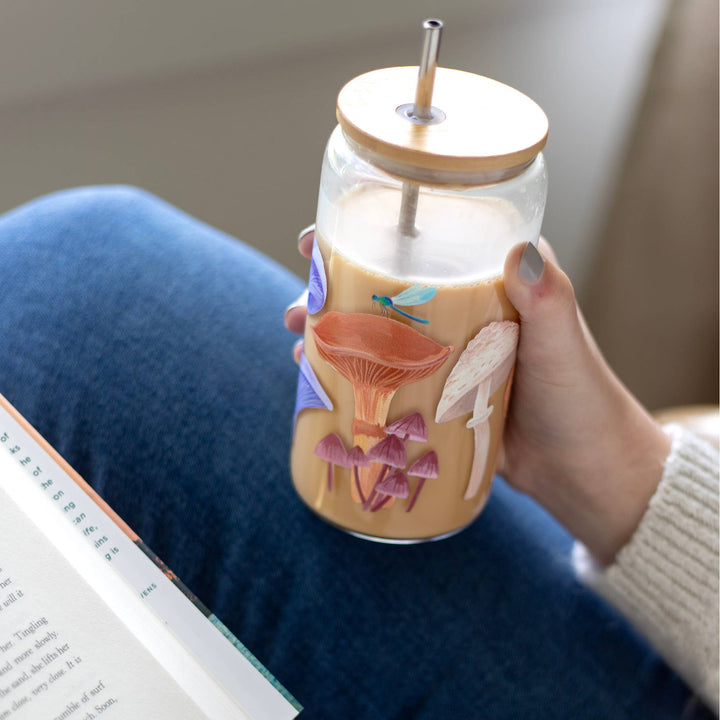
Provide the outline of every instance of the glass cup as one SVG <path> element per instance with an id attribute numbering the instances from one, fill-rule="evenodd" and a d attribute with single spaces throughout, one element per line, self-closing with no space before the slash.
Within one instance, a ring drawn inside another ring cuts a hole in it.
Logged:
<path id="1" fill-rule="evenodd" d="M 547 191 L 545 164 L 541 151 L 548 129 L 544 114 L 529 98 L 497 82 L 459 71 L 438 69 L 435 93 L 441 96 L 430 123 L 414 123 L 402 101 L 415 68 L 392 68 L 362 75 L 344 87 L 338 99 L 339 124 L 330 137 L 323 162 L 309 284 L 308 315 L 300 366 L 291 461 L 292 480 L 303 502 L 327 521 L 358 536 L 391 543 L 419 542 L 448 536 L 469 525 L 481 512 L 490 491 L 511 385 L 519 331 L 516 312 L 504 293 L 502 270 L 507 251 L 517 242 L 538 242 Z M 478 108 L 466 106 L 469 95 L 477 106 L 480 87 L 491 98 L 508 97 L 483 124 L 464 121 L 470 131 L 456 130 L 448 141 L 444 124 L 463 112 L 472 115 Z M 508 116 L 522 127 L 525 112 L 533 117 L 535 132 L 517 132 L 514 144 L 503 137 L 500 152 L 479 135 L 508 124 Z M 398 141 L 394 118 L 407 133 Z"/>

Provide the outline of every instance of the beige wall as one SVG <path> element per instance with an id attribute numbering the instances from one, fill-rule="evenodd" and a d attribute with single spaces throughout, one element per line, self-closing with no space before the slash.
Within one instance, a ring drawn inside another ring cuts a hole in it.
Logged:
<path id="1" fill-rule="evenodd" d="M 605 228 L 595 250 L 594 270 L 584 291 L 584 308 L 589 325 L 614 370 L 640 400 L 650 409 L 694 403 L 718 403 L 718 106 L 718 4 L 713 0 L 674 0 L 646 88 L 644 98 Z"/>
<path id="2" fill-rule="evenodd" d="M 5 4 L 0 13 L 0 64 L 4 69 L 0 93 L 0 211 L 48 191 L 81 184 L 122 182 L 143 186 L 210 223 L 247 240 L 304 276 L 307 268 L 293 250 L 296 231 L 313 220 L 320 162 L 325 141 L 334 124 L 334 100 L 338 89 L 349 77 L 374 67 L 417 63 L 421 20 L 440 5 L 422 0 L 410 5 L 394 0 L 238 3 L 227 0 L 125 0 L 121 2 L 35 0 Z M 440 63 L 493 76 L 525 91 L 545 107 L 551 122 L 548 156 L 551 188 L 545 228 L 578 287 L 584 284 L 593 242 L 622 153 L 666 5 L 666 0 L 509 0 L 480 3 L 475 0 L 443 0 L 441 14 L 446 22 Z"/>

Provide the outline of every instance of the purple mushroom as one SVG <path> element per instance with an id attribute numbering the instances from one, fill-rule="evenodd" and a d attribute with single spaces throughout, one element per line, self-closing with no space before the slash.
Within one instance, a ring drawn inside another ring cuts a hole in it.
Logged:
<path id="1" fill-rule="evenodd" d="M 426 479 L 431 478 L 437 478 L 439 473 L 439 467 L 437 455 L 434 451 L 428 451 L 411 465 L 408 471 L 408 475 L 419 478 L 418 483 L 411 499 L 406 508 L 406 512 L 410 512 L 415 504 Z"/>
<path id="2" fill-rule="evenodd" d="M 321 310 L 325 303 L 327 295 L 327 280 L 324 267 L 324 261 L 316 240 L 314 239 L 311 257 L 311 266 L 309 278 L 308 289 L 307 311 L 311 315 L 315 314 Z"/>
<path id="3" fill-rule="evenodd" d="M 358 469 L 360 467 L 366 467 L 370 465 L 370 461 L 360 446 L 356 445 L 347 453 L 347 459 L 349 466 L 353 468 L 355 485 L 360 498 L 360 502 L 364 504 L 366 500 L 362 491 Z"/>
<path id="4" fill-rule="evenodd" d="M 372 507 L 371 511 L 376 512 L 393 498 L 404 498 L 408 497 L 410 489 L 408 479 L 401 470 L 395 470 L 382 481 L 375 486 L 379 497 Z"/>
<path id="5" fill-rule="evenodd" d="M 409 441 L 426 442 L 428 438 L 428 429 L 421 413 L 415 412 L 393 423 L 385 428 L 385 433 L 389 435 L 394 435 L 400 438 L 405 444 Z"/>
<path id="6" fill-rule="evenodd" d="M 347 453 L 341 438 L 336 433 L 332 433 L 325 436 L 317 445 L 314 451 L 315 455 L 328 462 L 327 482 L 328 486 L 328 491 L 332 491 L 333 473 L 334 465 L 339 465 L 343 467 L 349 467 L 347 459 Z"/>
<path id="7" fill-rule="evenodd" d="M 405 468 L 407 460 L 404 442 L 394 435 L 389 435 L 367 451 L 367 457 L 370 461 L 375 462 L 383 463 L 381 470 L 379 472 L 371 492 L 363 505 L 364 510 L 369 509 L 377 493 L 377 486 L 384 478 L 390 467 L 399 468 Z"/>
<path id="8" fill-rule="evenodd" d="M 323 388 L 304 354 L 302 354 L 299 365 L 298 381 L 294 414 L 294 424 L 296 422 L 299 412 L 305 409 L 312 408 L 321 408 L 333 410 L 333 404 Z"/>

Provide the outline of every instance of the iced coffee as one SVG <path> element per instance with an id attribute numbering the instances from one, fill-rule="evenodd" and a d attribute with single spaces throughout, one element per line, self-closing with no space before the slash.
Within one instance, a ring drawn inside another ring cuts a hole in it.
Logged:
<path id="1" fill-rule="evenodd" d="M 515 310 L 505 296 L 502 281 L 490 264 L 486 273 L 480 263 L 470 268 L 463 260 L 478 242 L 470 230 L 481 222 L 498 241 L 512 229 L 513 210 L 499 202 L 483 202 L 428 193 L 419 208 L 416 236 L 409 242 L 393 226 L 398 204 L 398 191 L 368 186 L 346 197 L 333 218 L 319 217 L 313 272 L 326 274 L 326 293 L 320 310 L 308 317 L 300 379 L 327 399 L 327 406 L 297 408 L 291 468 L 297 492 L 311 508 L 336 524 L 359 534 L 394 540 L 418 540 L 440 536 L 464 527 L 478 515 L 488 496 L 503 425 L 518 335 Z M 391 267 L 403 268 L 402 275 L 387 273 Z"/>

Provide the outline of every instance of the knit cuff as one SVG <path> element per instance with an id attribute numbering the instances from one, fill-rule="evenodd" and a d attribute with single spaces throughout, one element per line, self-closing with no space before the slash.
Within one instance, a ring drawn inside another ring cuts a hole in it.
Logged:
<path id="1" fill-rule="evenodd" d="M 661 480 L 637 529 L 629 542 L 618 554 L 614 563 L 607 568 L 600 567 L 585 548 L 577 542 L 573 550 L 573 564 L 581 581 L 592 588 L 614 605 L 643 633 L 668 664 L 718 713 L 718 454 L 716 449 L 676 425 L 663 428 L 672 438 L 671 450 L 666 462 Z"/>

